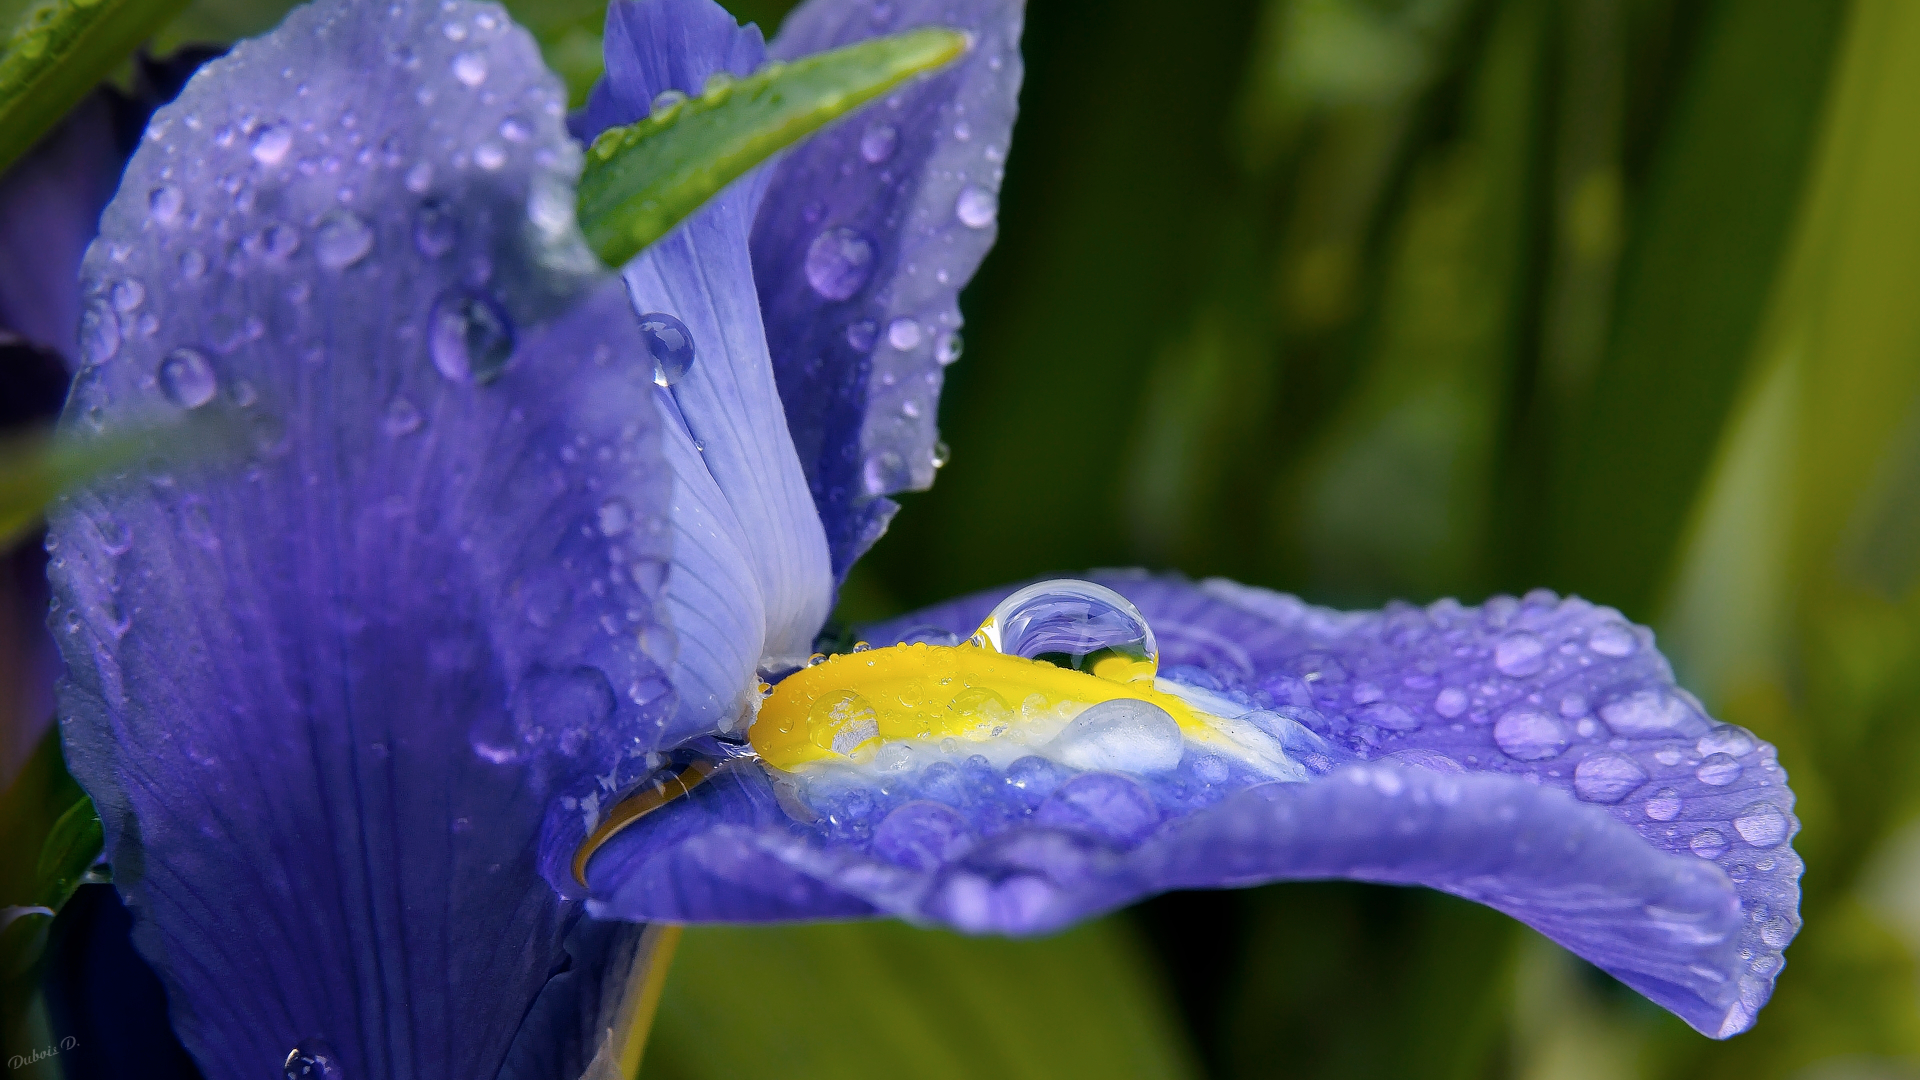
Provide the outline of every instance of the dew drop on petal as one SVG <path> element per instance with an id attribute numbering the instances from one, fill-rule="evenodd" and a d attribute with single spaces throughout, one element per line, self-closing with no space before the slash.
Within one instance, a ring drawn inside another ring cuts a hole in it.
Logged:
<path id="1" fill-rule="evenodd" d="M 375 236 L 373 229 L 358 215 L 349 210 L 333 210 L 323 217 L 315 233 L 315 256 L 323 267 L 336 271 L 347 269 L 364 259 L 374 246 Z"/>
<path id="2" fill-rule="evenodd" d="M 823 695 L 812 704 L 807 717 L 808 737 L 815 745 L 838 754 L 849 755 L 864 744 L 879 737 L 877 713 L 870 701 L 855 690 L 842 690 Z"/>
<path id="3" fill-rule="evenodd" d="M 956 331 L 948 331 L 940 336 L 936 342 L 935 359 L 943 366 L 951 365 L 961 358 L 963 347 L 963 342 L 960 334 Z"/>
<path id="4" fill-rule="evenodd" d="M 111 290 L 110 299 L 115 310 L 124 314 L 137 310 L 144 302 L 146 297 L 146 289 L 140 281 L 133 279 L 124 279 L 114 284 Z"/>
<path id="5" fill-rule="evenodd" d="M 1495 644 L 1493 657 L 1495 669 L 1510 677 L 1519 678 L 1535 674 L 1545 667 L 1547 660 L 1547 646 L 1537 635 L 1523 631 L 1504 636 Z"/>
<path id="6" fill-rule="evenodd" d="M 207 404 L 215 395 L 217 387 L 216 378 L 211 365 L 203 354 L 193 348 L 179 348 L 168 354 L 158 369 L 157 380 L 165 398 L 175 406 L 185 409 L 193 409 Z"/>
<path id="7" fill-rule="evenodd" d="M 1786 817 L 1773 803 L 1761 802 L 1747 807 L 1732 823 L 1741 838 L 1754 847 L 1767 848 L 1776 846 L 1785 839 L 1788 827 Z"/>
<path id="8" fill-rule="evenodd" d="M 1650 797 L 1643 807 L 1644 812 L 1648 818 L 1658 821 L 1670 821 L 1677 817 L 1682 807 L 1682 798 L 1675 788 L 1662 788 Z"/>
<path id="9" fill-rule="evenodd" d="M 89 365 L 100 364 L 110 359 L 117 353 L 122 340 L 119 319 L 110 305 L 102 300 L 95 299 L 82 311 L 79 327 L 79 347 L 82 360 Z"/>
<path id="10" fill-rule="evenodd" d="M 597 513 L 597 522 L 600 533 L 607 537 L 615 537 L 629 532 L 632 522 L 632 513 L 628 504 L 623 500 L 614 498 L 603 503 Z"/>
<path id="11" fill-rule="evenodd" d="M 1689 849 L 1698 856 L 1707 859 L 1713 859 L 1724 853 L 1728 846 L 1725 836 L 1716 829 L 1709 828 L 1696 833 L 1689 841 Z"/>
<path id="12" fill-rule="evenodd" d="M 1456 718 L 1465 712 L 1469 703 L 1466 693 L 1458 688 L 1449 687 L 1441 690 L 1436 696 L 1433 708 L 1441 717 L 1449 719 Z"/>
<path id="13" fill-rule="evenodd" d="M 1140 610 L 1121 595 L 1101 585 L 1077 579 L 1053 579 L 1024 587 L 1002 600 L 971 638 L 974 645 L 1090 673 L 1119 682 L 1151 681 L 1157 671 L 1158 649 L 1154 634 Z"/>
<path id="14" fill-rule="evenodd" d="M 1617 803 L 1647 780 L 1646 772 L 1629 757 L 1616 754 L 1598 754 L 1583 759 L 1575 769 L 1574 787 L 1576 794 L 1583 800 L 1602 803 Z"/>
<path id="15" fill-rule="evenodd" d="M 482 293 L 456 289 L 442 294 L 435 302 L 429 317 L 428 346 L 432 362 L 442 375 L 457 382 L 488 383 L 498 376 L 511 361 L 516 344 L 513 324 L 497 301 Z"/>
<path id="16" fill-rule="evenodd" d="M 1131 699 L 1116 699 L 1094 705 L 1077 715 L 1045 749 L 1047 754 L 1074 768 L 1140 774 L 1168 771 L 1179 764 L 1183 749 L 1183 737 L 1177 722 L 1164 709 L 1150 702 Z"/>
<path id="17" fill-rule="evenodd" d="M 984 229 L 993 224 L 997 217 L 998 199 L 994 193 L 976 185 L 968 185 L 961 190 L 956 200 L 955 210 L 958 220 L 969 229 Z"/>
<path id="18" fill-rule="evenodd" d="M 177 187 L 163 185 L 152 190 L 149 195 L 149 215 L 154 222 L 161 225 L 172 225 L 179 220 L 184 209 L 185 199 L 183 192 Z"/>
<path id="19" fill-rule="evenodd" d="M 862 472 L 862 479 L 865 492 L 870 495 L 881 496 L 906 489 L 912 482 L 911 471 L 903 457 L 895 451 L 885 450 L 873 455 L 865 461 Z"/>
<path id="20" fill-rule="evenodd" d="M 178 260 L 178 267 L 183 277 L 188 280 L 197 280 L 205 274 L 207 267 L 207 258 L 199 249 L 191 248 L 181 254 Z"/>
<path id="21" fill-rule="evenodd" d="M 423 422 L 422 415 L 414 404 L 404 397 L 397 397 L 389 403 L 382 420 L 382 429 L 386 435 L 396 438 L 410 434 L 419 429 Z"/>
<path id="22" fill-rule="evenodd" d="M 887 342 L 895 349 L 902 352 L 911 351 L 921 343 L 923 335 L 922 326 L 915 320 L 904 316 L 893 320 L 887 325 Z"/>
<path id="23" fill-rule="evenodd" d="M 1742 728 L 1729 724 L 1716 726 L 1696 742 L 1696 752 L 1704 757 L 1720 754 L 1742 757 L 1752 752 L 1756 748 L 1752 736 Z"/>
<path id="24" fill-rule="evenodd" d="M 1696 770 L 1695 775 L 1703 783 L 1713 786 L 1726 786 L 1738 779 L 1742 771 L 1742 767 L 1736 759 L 1726 753 L 1716 753 L 1703 760 Z"/>
<path id="25" fill-rule="evenodd" d="M 843 226 L 823 230 L 809 245 L 805 260 L 804 271 L 809 284 L 817 294 L 828 300 L 841 301 L 853 297 L 868 281 L 873 270 L 874 250 L 870 241 L 855 230 Z"/>
<path id="26" fill-rule="evenodd" d="M 293 132 L 289 125 L 283 122 L 269 124 L 259 129 L 252 138 L 250 153 L 254 160 L 265 166 L 276 166 L 286 157 L 293 143 Z"/>
<path id="27" fill-rule="evenodd" d="M 451 64 L 452 73 L 459 82 L 470 88 L 479 87 L 488 77 L 488 65 L 485 56 L 477 52 L 463 52 L 455 56 Z"/>
<path id="28" fill-rule="evenodd" d="M 951 461 L 951 449 L 945 441 L 936 441 L 931 452 L 931 464 L 936 469 L 944 468 Z"/>
<path id="29" fill-rule="evenodd" d="M 847 344 L 857 352 L 863 354 L 870 352 L 874 347 L 878 333 L 877 323 L 869 318 L 848 324 L 845 330 Z"/>
<path id="30" fill-rule="evenodd" d="M 444 199 L 430 198 L 423 202 L 415 218 L 413 234 L 416 249 L 426 258 L 440 258 L 456 245 L 459 235 L 459 220 L 453 208 Z"/>
<path id="31" fill-rule="evenodd" d="M 473 160 L 482 170 L 491 171 L 499 169 L 507 162 L 507 155 L 505 149 L 497 143 L 489 141 L 478 145 L 473 152 Z"/>
<path id="32" fill-rule="evenodd" d="M 1542 760 L 1556 756 L 1566 748 L 1569 740 L 1564 726 L 1556 719 L 1540 712 L 1522 710 L 1506 714 L 1495 724 L 1494 737 L 1499 748 L 1510 757 L 1525 761 Z"/>
<path id="33" fill-rule="evenodd" d="M 898 144 L 898 132 L 893 126 L 883 123 L 876 123 L 865 130 L 860 141 L 860 151 L 863 159 L 870 164 L 880 164 L 892 157 Z"/>
<path id="34" fill-rule="evenodd" d="M 1785 947 L 1792 939 L 1795 929 L 1791 921 L 1784 917 L 1775 916 L 1762 925 L 1760 932 L 1761 941 L 1769 947 L 1777 949 Z"/>
<path id="35" fill-rule="evenodd" d="M 1594 629 L 1588 637 L 1588 646 L 1593 652 L 1607 657 L 1618 658 L 1629 656 L 1637 650 L 1638 642 L 1632 630 L 1625 625 L 1617 622 L 1608 622 Z"/>
<path id="36" fill-rule="evenodd" d="M 640 335 L 652 362 L 652 379 L 657 386 L 669 387 L 680 381 L 691 369 L 696 359 L 695 346 L 690 332 L 683 322 L 670 314 L 655 312 L 642 315 L 639 322 Z"/>
<path id="37" fill-rule="evenodd" d="M 409 191 L 415 194 L 424 194 L 430 187 L 432 182 L 433 170 L 431 163 L 423 161 L 417 163 L 409 169 L 404 179 L 405 185 Z"/>

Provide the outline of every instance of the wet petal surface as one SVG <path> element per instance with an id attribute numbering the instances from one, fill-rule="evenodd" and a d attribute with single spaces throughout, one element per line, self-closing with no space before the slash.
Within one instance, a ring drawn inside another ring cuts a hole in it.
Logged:
<path id="1" fill-rule="evenodd" d="M 827 542 L 792 445 L 763 330 L 747 240 L 762 170 L 743 178 L 629 264 L 623 272 L 657 366 L 658 399 L 673 476 L 673 565 L 666 585 L 680 644 L 674 680 L 681 704 L 669 735 L 670 742 L 715 730 L 732 731 L 747 710 L 759 667 L 790 666 L 805 658 L 832 604 Z M 656 94 L 699 92 L 710 75 L 749 73 L 763 57 L 758 30 L 736 26 L 731 15 L 709 0 L 648 0 L 615 4 L 609 9 L 608 70 L 584 121 L 586 132 L 638 120 Z"/>
<path id="2" fill-rule="evenodd" d="M 753 262 L 782 400 L 813 498 L 825 523 L 837 578 L 879 537 L 896 507 L 889 494 L 931 486 L 936 466 L 936 415 L 944 368 L 961 356 L 959 295 L 996 236 L 998 198 L 1022 73 L 1019 44 L 1023 6 L 1013 0 L 900 0 L 882 5 L 813 0 L 791 13 L 769 51 L 785 60 L 920 25 L 942 25 L 967 30 L 975 37 L 969 53 L 947 70 L 913 83 L 821 132 L 783 157 L 769 182 L 753 232 Z"/>
<path id="3" fill-rule="evenodd" d="M 640 769 L 663 733 L 672 695 L 655 693 L 673 649 L 661 611 L 669 492 L 644 345 L 620 281 L 594 270 L 565 211 L 579 151 L 562 129 L 562 94 L 530 39 L 490 4 L 320 2 L 208 68 L 151 126 L 83 268 L 85 300 L 113 304 L 125 332 L 81 373 L 63 422 L 85 432 L 218 413 L 236 434 L 236 451 L 201 463 L 164 460 L 68 498 L 53 517 L 54 630 L 70 670 L 60 707 L 70 764 L 102 810 L 116 882 L 136 916 L 136 942 L 166 980 L 175 1026 L 209 1077 L 269 1075 L 296 1049 L 327 1048 L 348 1076 L 496 1076 L 524 1019 L 548 1015 L 540 996 L 579 997 L 555 972 L 591 970 L 599 943 L 566 940 L 580 913 L 541 877 L 544 836 L 563 862 L 602 792 Z M 556 1075 L 560 1057 L 515 1053 L 515 1076 Z"/>
<path id="4" fill-rule="evenodd" d="M 1797 923 L 1799 860 L 1791 849 L 1793 799 L 1771 748 L 1741 729 L 1714 723 L 1678 688 L 1647 631 L 1587 602 L 1537 593 L 1469 608 L 1453 603 L 1344 614 L 1235 584 L 1114 575 L 1097 578 L 1140 607 L 1159 645 L 1159 687 L 1206 711 L 1265 731 L 1308 773 L 1305 782 L 1276 782 L 1231 753 L 1204 752 L 1191 741 L 1173 770 L 1117 773 L 1043 752 L 999 762 L 959 744 L 942 763 L 902 770 L 861 785 L 813 785 L 755 766 L 738 766 L 617 839 L 591 867 L 595 897 L 609 911 L 676 918 L 779 919 L 869 911 L 984 932 L 1039 933 L 1162 890 L 1329 877 L 1432 886 L 1492 905 L 1536 927 L 1714 1036 L 1745 1030 L 1767 997 Z M 875 644 L 969 633 L 1003 597 L 999 592 L 954 602 L 868 631 Z"/>

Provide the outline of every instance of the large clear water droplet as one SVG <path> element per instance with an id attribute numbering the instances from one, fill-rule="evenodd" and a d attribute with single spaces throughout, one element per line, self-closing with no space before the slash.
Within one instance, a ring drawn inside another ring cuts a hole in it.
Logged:
<path id="1" fill-rule="evenodd" d="M 1003 600 L 974 634 L 971 643 L 1004 653 L 1042 661 L 1121 682 L 1151 681 L 1157 671 L 1158 651 L 1153 632 L 1137 608 L 1123 596 L 1103 586 L 1078 579 L 1054 579 L 1025 587 Z"/>
<path id="2" fill-rule="evenodd" d="M 262 165 L 269 166 L 277 165 L 285 158 L 293 143 L 293 132 L 290 126 L 284 123 L 273 123 L 260 128 L 253 137 L 250 151 L 253 158 Z"/>
<path id="3" fill-rule="evenodd" d="M 695 345 L 690 332 L 683 322 L 669 314 L 656 312 L 642 315 L 639 324 L 640 336 L 653 363 L 653 380 L 659 387 L 669 387 L 675 384 L 689 372 L 695 361 Z"/>
<path id="4" fill-rule="evenodd" d="M 1179 764 L 1183 749 L 1183 736 L 1177 723 L 1169 713 L 1151 702 L 1128 699 L 1116 699 L 1091 706 L 1074 719 L 1047 747 L 1047 754 L 1077 769 L 1143 774 L 1168 771 Z"/>
<path id="5" fill-rule="evenodd" d="M 217 381 L 212 367 L 205 355 L 192 348 L 179 348 L 168 354 L 158 369 L 157 380 L 164 396 L 169 402 L 183 409 L 193 409 L 204 405 L 214 398 L 217 388 Z"/>
<path id="6" fill-rule="evenodd" d="M 121 343 L 121 334 L 118 316 L 110 305 L 100 299 L 87 304 L 81 315 L 79 330 L 79 344 L 82 360 L 89 365 L 100 364 L 110 359 L 116 354 Z"/>
<path id="7" fill-rule="evenodd" d="M 1588 646 L 1594 653 L 1613 658 L 1629 656 L 1638 649 L 1638 640 L 1632 630 L 1621 622 L 1607 622 L 1596 628 L 1588 636 Z"/>
<path id="8" fill-rule="evenodd" d="M 284 1063 L 284 1080 L 341 1080 L 344 1076 L 337 1054 L 323 1040 L 314 1039 L 304 1041 L 290 1051 Z"/>
<path id="9" fill-rule="evenodd" d="M 822 231 L 808 247 L 804 268 L 809 285 L 823 298 L 834 301 L 846 300 L 856 294 L 869 280 L 873 268 L 874 250 L 870 241 L 854 230 L 842 226 Z"/>
<path id="10" fill-rule="evenodd" d="M 1582 760 L 1575 770 L 1574 786 L 1576 794 L 1583 800 L 1602 803 L 1617 803 L 1647 780 L 1647 773 L 1631 758 L 1616 754 L 1598 754 Z"/>
<path id="11" fill-rule="evenodd" d="M 993 224 L 997 217 L 998 199 L 994 193 L 976 185 L 968 185 L 962 189 L 956 200 L 955 208 L 956 216 L 963 225 L 973 229 L 983 229 Z"/>
<path id="12" fill-rule="evenodd" d="M 878 738 L 877 712 L 871 702 L 856 691 L 844 690 L 822 695 L 810 708 L 807 720 L 809 738 L 815 745 L 838 754 L 850 755 L 868 741 Z"/>
<path id="13" fill-rule="evenodd" d="M 375 238 L 373 229 L 358 215 L 346 210 L 335 210 L 324 216 L 315 232 L 315 255 L 323 267 L 337 271 L 350 267 L 364 259 L 373 247 Z"/>
<path id="14" fill-rule="evenodd" d="M 425 201 L 416 215 L 413 232 L 416 249 L 427 258 L 437 258 L 446 254 L 456 245 L 459 235 L 459 220 L 453 208 L 444 199 L 432 198 Z"/>
<path id="15" fill-rule="evenodd" d="M 435 366 L 444 376 L 455 381 L 485 384 L 498 377 L 511 361 L 516 344 L 514 329 L 506 312 L 494 299 L 482 293 L 456 289 L 443 294 L 435 303 L 429 318 L 429 352 Z"/>
<path id="16" fill-rule="evenodd" d="M 1732 823 L 1743 840 L 1755 847 L 1768 848 L 1776 846 L 1784 840 L 1787 832 L 1788 824 L 1784 814 L 1773 803 L 1761 802 L 1747 807 Z"/>
<path id="17" fill-rule="evenodd" d="M 1717 753 L 1704 759 L 1696 770 L 1695 776 L 1703 783 L 1713 786 L 1725 786 L 1737 780 L 1743 770 L 1739 762 L 1729 754 Z"/>
<path id="18" fill-rule="evenodd" d="M 1556 756 L 1565 749 L 1569 741 L 1565 728 L 1559 721 L 1544 713 L 1523 710 L 1509 713 L 1496 722 L 1494 732 L 1495 741 L 1503 753 L 1518 760 L 1529 761 L 1542 760 Z"/>
<path id="19" fill-rule="evenodd" d="M 1689 848 L 1695 854 L 1703 858 L 1714 859 L 1727 850 L 1728 843 L 1724 835 L 1716 829 L 1709 828 L 1701 831 L 1693 836 L 1689 842 Z"/>

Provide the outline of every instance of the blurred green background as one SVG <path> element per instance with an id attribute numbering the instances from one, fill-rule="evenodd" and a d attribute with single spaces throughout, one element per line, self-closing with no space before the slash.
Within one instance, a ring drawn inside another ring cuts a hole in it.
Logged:
<path id="1" fill-rule="evenodd" d="M 953 457 L 933 491 L 914 496 L 844 591 L 841 618 L 858 621 L 1043 572 L 1129 564 L 1227 576 L 1347 607 L 1548 587 L 1610 604 L 1657 629 L 1682 678 L 1719 715 L 1776 742 L 1800 799 L 1806 918 L 1772 1002 L 1750 1034 L 1714 1044 L 1506 918 L 1436 894 L 1334 883 L 1167 897 L 1046 942 L 976 942 L 889 925 L 689 932 L 670 978 L 645 1077 L 1065 1076 L 1662 1078 L 1757 1077 L 1834 1080 L 1920 1077 L 1920 322 L 1920 5 L 1908 0 L 1115 0 L 1033 0 L 1026 37 L 1027 79 L 994 252 L 966 296 L 967 356 L 949 372 L 941 424 Z M 578 91 L 597 70 L 599 6 L 589 0 L 514 5 Z M 163 41 L 227 37 L 271 25 L 274 6 L 201 0 Z M 728 6 L 772 31 L 788 3 L 741 0 Z"/>

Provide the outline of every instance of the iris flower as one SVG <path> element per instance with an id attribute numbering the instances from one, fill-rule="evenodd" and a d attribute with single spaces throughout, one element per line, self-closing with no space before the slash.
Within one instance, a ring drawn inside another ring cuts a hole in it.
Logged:
<path id="1" fill-rule="evenodd" d="M 175 1027 L 209 1077 L 255 1076 L 279 1066 L 348 1077 L 571 1077 L 606 1068 L 642 924 L 891 916 L 978 933 L 1041 934 L 1161 891 L 1334 877 L 1438 888 L 1509 912 L 1715 1037 L 1752 1025 L 1798 926 L 1792 795 L 1770 745 L 1712 719 L 1675 683 L 1650 634 L 1605 608 L 1548 594 L 1345 614 L 1239 584 L 1120 572 L 1009 587 L 868 629 L 850 652 L 815 654 L 839 581 L 888 525 L 896 492 L 928 486 L 942 459 L 934 422 L 943 368 L 959 356 L 957 296 L 991 243 L 1020 74 L 1018 0 L 809 0 L 769 47 L 708 0 L 620 0 L 608 14 L 606 76 L 570 134 L 559 84 L 500 8 L 466 0 L 321 0 L 205 67 L 149 125 L 83 263 L 78 372 L 62 423 L 88 434 L 211 409 L 247 433 L 244 462 L 158 459 L 65 498 L 51 517 L 52 625 L 67 667 L 58 710 L 71 766 L 100 808 L 116 885 L 136 916 L 136 942 L 167 983 Z M 586 252 L 571 212 L 584 139 L 782 59 L 925 23 L 966 29 L 969 52 L 747 175 L 615 274 Z"/>

